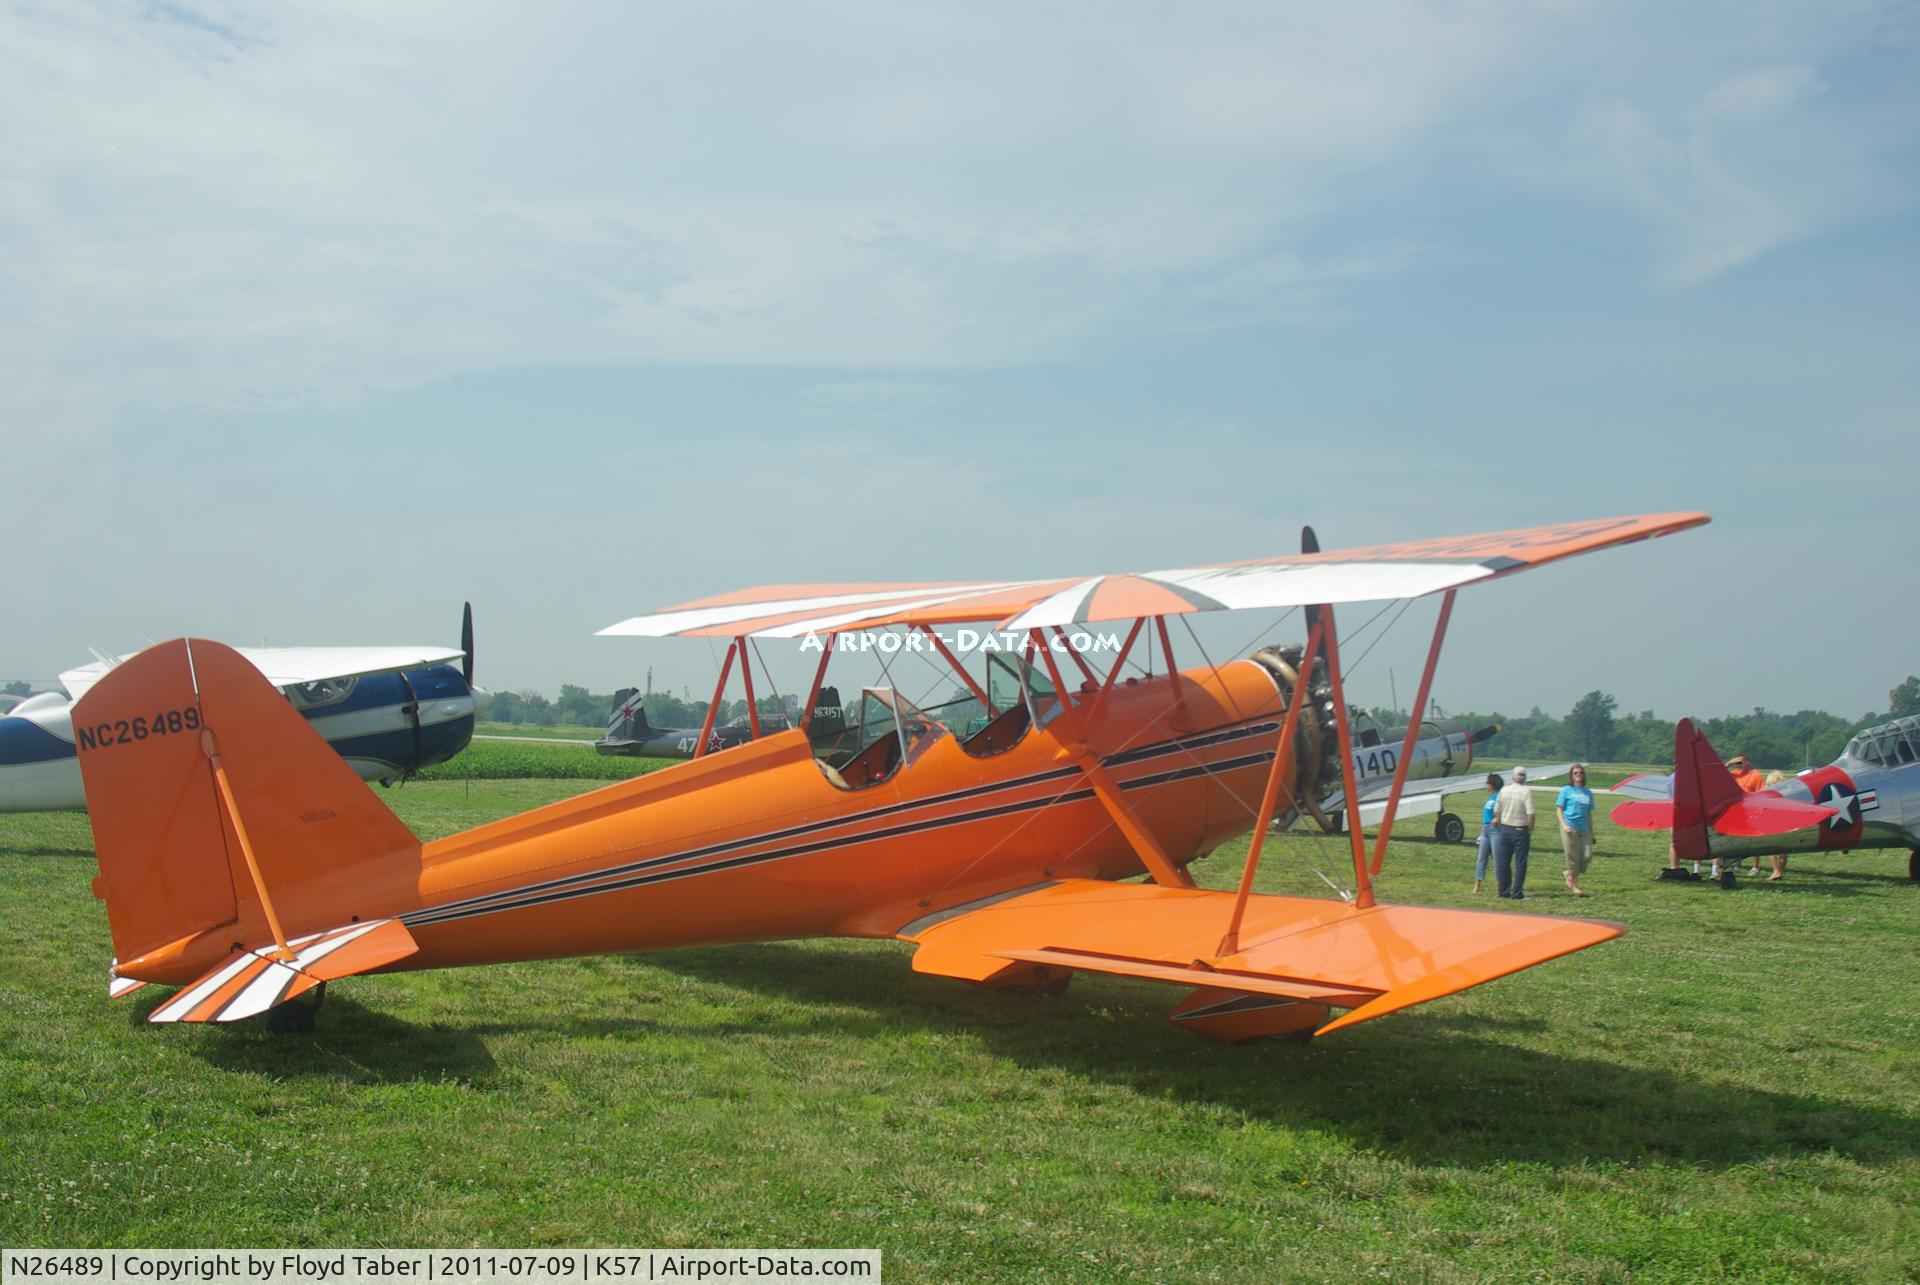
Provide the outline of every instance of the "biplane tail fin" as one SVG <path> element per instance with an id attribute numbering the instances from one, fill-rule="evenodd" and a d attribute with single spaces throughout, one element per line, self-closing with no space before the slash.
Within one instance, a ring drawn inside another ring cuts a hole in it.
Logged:
<path id="1" fill-rule="evenodd" d="M 1818 824 L 1834 814 L 1832 809 L 1784 798 L 1772 792 L 1746 793 L 1741 789 L 1706 736 L 1684 717 L 1677 723 L 1675 733 L 1675 767 L 1669 799 L 1637 799 L 1616 807 L 1610 815 L 1612 822 L 1631 829 L 1672 829 L 1674 853 L 1682 860 L 1703 860 L 1710 856 L 1710 833 L 1747 838 L 1786 833 Z"/>
<path id="2" fill-rule="evenodd" d="M 353 901 L 418 868 L 420 843 L 249 661 L 218 642 L 181 639 L 150 648 L 112 670 L 73 708 L 76 741 L 101 873 L 94 890 L 106 903 L 119 976 L 159 981 L 187 981 L 233 948 L 278 947 L 281 936 L 331 929 L 355 918 Z"/>
<path id="3" fill-rule="evenodd" d="M 652 733 L 639 690 L 635 688 L 622 688 L 616 692 L 606 732 L 606 739 L 613 741 L 644 739 Z"/>

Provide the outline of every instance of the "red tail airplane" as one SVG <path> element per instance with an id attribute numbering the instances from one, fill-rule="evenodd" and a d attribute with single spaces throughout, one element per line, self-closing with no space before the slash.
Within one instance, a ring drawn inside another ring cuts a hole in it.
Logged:
<path id="1" fill-rule="evenodd" d="M 1632 797 L 1610 814 L 1615 823 L 1629 828 L 1673 830 L 1673 862 L 1711 860 L 1723 887 L 1735 887 L 1738 859 L 1885 848 L 1908 848 L 1908 878 L 1920 883 L 1920 759 L 1920 719 L 1906 717 L 1856 733 L 1834 763 L 1810 769 L 1753 793 L 1743 793 L 1706 737 L 1687 719 L 1680 719 L 1675 732 L 1675 771 L 1671 776 L 1643 775 L 1622 780 L 1614 791 Z"/>
<path id="2" fill-rule="evenodd" d="M 219 643 L 182 639 L 150 649 L 109 674 L 76 708 L 80 754 L 114 947 L 113 994 L 150 982 L 184 987 L 152 1011 L 152 1021 L 232 1021 L 273 1010 L 327 981 L 356 974 L 742 941 L 825 936 L 892 937 L 916 944 L 915 970 L 997 986 L 1056 988 L 1080 970 L 1187 986 L 1173 1021 L 1222 1040 L 1338 1029 L 1466 988 L 1620 935 L 1612 923 L 1376 904 L 1373 893 L 1410 755 L 1404 754 L 1373 854 L 1349 815 L 1355 889 L 1349 900 L 1253 895 L 1250 890 L 1275 809 L 1342 776 L 1349 813 L 1357 807 L 1333 604 L 1445 593 L 1407 736 L 1417 736 L 1456 589 L 1576 554 L 1698 526 L 1705 515 L 1671 513 L 1319 554 L 1309 531 L 1302 556 L 1094 579 L 976 584 L 773 586 L 691 603 L 606 632 L 732 637 L 715 704 L 737 657 L 753 709 L 748 640 L 899 626 L 923 632 L 992 716 L 963 741 L 887 687 L 866 689 L 856 725 L 817 748 L 805 725 L 428 844 L 411 835 L 247 662 Z M 1306 645 L 1198 668 L 1123 678 L 1123 666 L 1149 620 L 1170 662 L 1166 616 L 1194 611 L 1305 606 Z M 982 621 L 1020 632 L 1028 650 L 1000 693 L 983 689 L 942 643 L 934 626 Z M 1103 678 L 1060 645 L 1063 626 L 1131 619 L 1121 656 Z M 1225 840 L 1251 832 L 1251 850 L 1237 893 L 1195 888 L 1185 867 Z M 1324 754 L 1306 754 L 1310 717 L 1332 725 Z M 1070 661 L 1085 678 L 1071 691 L 1059 668 Z M 312 1003 L 277 1010 L 308 1023 Z"/>

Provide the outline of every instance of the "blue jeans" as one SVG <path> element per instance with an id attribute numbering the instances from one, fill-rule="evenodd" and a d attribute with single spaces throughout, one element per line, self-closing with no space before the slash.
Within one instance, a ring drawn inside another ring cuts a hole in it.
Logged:
<path id="1" fill-rule="evenodd" d="M 1523 898 L 1531 836 L 1531 832 L 1524 828 L 1496 824 L 1492 829 L 1492 846 L 1498 892 L 1501 897 Z"/>
<path id="2" fill-rule="evenodd" d="M 1478 840 L 1474 877 L 1477 884 L 1484 881 L 1491 853 L 1492 835 L 1491 827 L 1483 827 Z"/>

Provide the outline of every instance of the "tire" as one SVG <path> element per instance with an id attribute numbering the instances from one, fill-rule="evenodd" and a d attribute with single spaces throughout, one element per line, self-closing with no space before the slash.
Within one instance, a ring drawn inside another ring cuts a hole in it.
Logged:
<path id="1" fill-rule="evenodd" d="M 1719 883 L 1722 888 L 1730 890 L 1737 887 L 1737 872 L 1732 870 L 1724 870 L 1719 877 Z"/>
<path id="2" fill-rule="evenodd" d="M 1460 817 L 1450 813 L 1442 812 L 1437 816 L 1434 831 L 1436 839 L 1445 843 L 1457 843 L 1463 840 L 1465 833 L 1464 823 Z"/>
<path id="3" fill-rule="evenodd" d="M 1920 848 L 1916 848 L 1910 852 L 1908 868 L 1909 880 L 1920 884 Z"/>

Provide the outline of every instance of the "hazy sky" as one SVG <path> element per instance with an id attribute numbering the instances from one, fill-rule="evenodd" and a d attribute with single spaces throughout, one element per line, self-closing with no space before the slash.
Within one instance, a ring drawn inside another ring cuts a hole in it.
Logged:
<path id="1" fill-rule="evenodd" d="M 1463 592 L 1437 695 L 1450 707 L 1561 710 L 1592 687 L 1666 715 L 1812 706 L 1860 714 L 1920 664 L 1920 228 L 1920 18 L 1912 4 L 1015 4 L 609 5 L 76 3 L 8 0 L 0 14 L 0 677 L 30 677 L 187 631 L 236 642 L 451 642 L 462 598 L 476 604 L 483 683 L 500 688 L 710 683 L 706 644 L 593 638 L 599 626 L 695 596 L 765 581 L 1018 577 L 1138 569 L 1293 551 L 1303 521 L 1330 547 L 1624 513 L 1703 508 L 1712 527 Z M 1434 604 L 1420 602 L 1354 676 L 1357 700 L 1410 691 Z M 1271 620 L 1216 622 L 1208 646 L 1239 644 Z"/>

